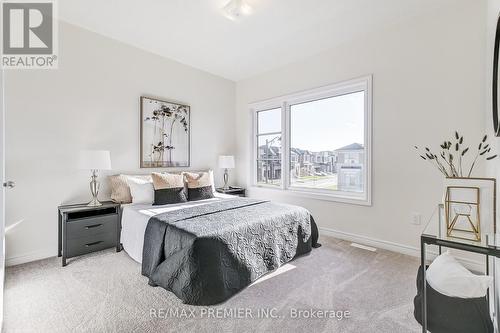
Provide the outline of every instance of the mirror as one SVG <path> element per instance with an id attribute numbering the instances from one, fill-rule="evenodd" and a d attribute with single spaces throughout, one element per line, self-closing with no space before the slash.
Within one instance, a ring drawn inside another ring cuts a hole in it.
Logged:
<path id="1" fill-rule="evenodd" d="M 494 49 L 493 75 L 492 88 L 492 100 L 493 122 L 493 126 L 496 136 L 500 136 L 499 115 L 499 109 L 498 111 L 499 103 L 499 85 L 498 87 L 499 79 L 499 57 L 500 35 L 500 17 L 497 22 Z"/>

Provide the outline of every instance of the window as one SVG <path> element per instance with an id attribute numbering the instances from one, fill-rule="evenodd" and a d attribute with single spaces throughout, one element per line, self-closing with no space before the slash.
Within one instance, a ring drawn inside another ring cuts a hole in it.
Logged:
<path id="1" fill-rule="evenodd" d="M 290 105 L 290 149 L 301 155 L 307 155 L 312 157 L 310 162 L 300 160 L 291 164 L 290 181 L 290 187 L 297 187 L 309 189 L 338 190 L 352 192 L 362 192 L 364 188 L 363 180 L 364 148 L 364 90 L 347 94 L 300 103 Z M 334 156 L 339 157 L 338 162 L 334 163 Z M 354 183 L 353 178 L 354 177 L 359 180 Z M 360 177 L 355 177 L 356 172 Z"/>
<path id="2" fill-rule="evenodd" d="M 254 113 L 254 153 L 256 166 L 253 170 L 255 186 L 272 187 L 300 194 L 329 200 L 367 204 L 371 204 L 371 139 L 371 77 L 363 78 L 274 99 L 265 102 L 252 104 L 251 108 Z"/>
<path id="3" fill-rule="evenodd" d="M 282 163 L 282 156 L 281 141 L 282 137 L 281 132 L 281 108 L 276 108 L 268 110 L 260 111 L 256 112 L 257 124 L 257 169 L 257 184 L 263 184 L 281 187 L 281 177 L 282 173 L 281 169 Z"/>

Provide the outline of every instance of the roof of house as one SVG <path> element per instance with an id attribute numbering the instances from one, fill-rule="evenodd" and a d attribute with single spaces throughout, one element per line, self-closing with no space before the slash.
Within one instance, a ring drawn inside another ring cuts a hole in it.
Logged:
<path id="1" fill-rule="evenodd" d="M 297 154 L 300 155 L 306 154 L 310 154 L 310 152 L 309 151 L 298 148 L 293 148 L 292 146 L 291 150 L 292 152 Z"/>
<path id="2" fill-rule="evenodd" d="M 305 150 L 298 148 L 292 148 L 294 147 L 290 148 L 291 152 L 298 155 L 306 155 L 304 154 L 311 155 L 315 155 L 319 154 L 323 155 L 326 154 L 330 156 L 334 155 L 334 151 L 321 151 L 317 152 L 313 151 Z"/>
<path id="3" fill-rule="evenodd" d="M 358 143 L 352 143 L 352 144 L 342 147 L 336 150 L 337 151 L 341 151 L 358 150 L 364 150 L 364 146 Z"/>

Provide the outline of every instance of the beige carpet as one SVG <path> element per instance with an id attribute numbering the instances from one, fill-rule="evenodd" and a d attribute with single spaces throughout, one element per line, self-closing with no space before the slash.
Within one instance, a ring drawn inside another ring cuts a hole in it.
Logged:
<path id="1" fill-rule="evenodd" d="M 159 288 L 149 287 L 146 278 L 140 275 L 140 265 L 130 259 L 124 251 L 117 253 L 112 249 L 69 260 L 68 267 L 62 268 L 59 259 L 53 258 L 8 268 L 6 273 L 4 331 L 9 332 L 357 332 L 407 333 L 420 331 L 418 323 L 414 320 L 412 300 L 416 291 L 415 278 L 418 263 L 417 259 L 386 251 L 380 250 L 375 253 L 351 247 L 348 243 L 330 238 L 322 237 L 323 246 L 285 266 L 284 271 L 247 288 L 223 304 L 216 306 L 219 311 L 209 318 L 209 307 L 196 307 L 184 305 L 171 293 Z M 302 316 L 312 315 L 311 309 L 333 311 L 350 311 L 350 318 L 341 320 L 320 318 L 292 319 L 293 311 L 304 310 Z M 264 309 L 272 318 L 266 318 L 259 309 Z"/>

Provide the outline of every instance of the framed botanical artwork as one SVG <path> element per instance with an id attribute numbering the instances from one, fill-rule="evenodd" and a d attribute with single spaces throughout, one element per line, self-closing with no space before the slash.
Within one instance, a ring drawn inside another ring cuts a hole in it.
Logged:
<path id="1" fill-rule="evenodd" d="M 182 104 L 145 97 L 140 98 L 141 129 L 140 134 L 141 138 L 140 161 L 140 168 L 182 167 L 186 167 L 190 166 L 190 106 Z"/>

